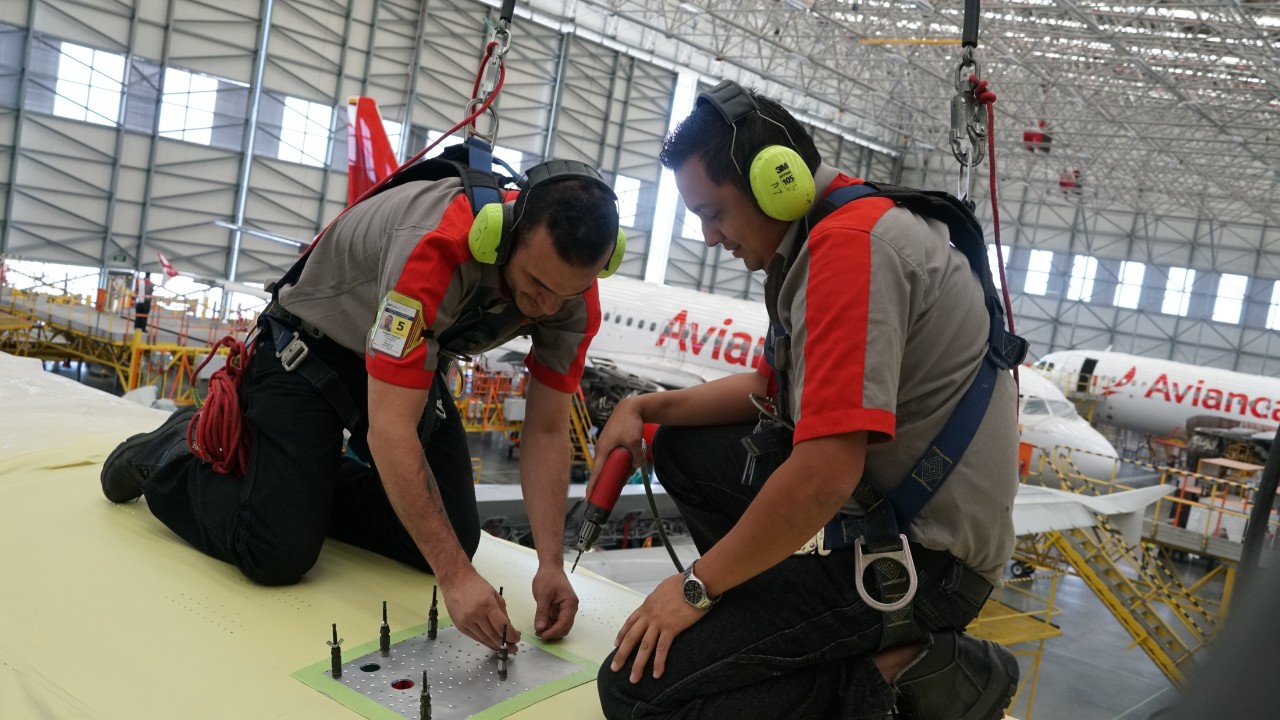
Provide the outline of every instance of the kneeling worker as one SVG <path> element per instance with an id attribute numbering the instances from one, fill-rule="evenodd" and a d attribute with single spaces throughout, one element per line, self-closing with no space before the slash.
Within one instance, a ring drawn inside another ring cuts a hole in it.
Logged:
<path id="1" fill-rule="evenodd" d="M 895 189 L 899 196 L 859 197 L 864 184 L 823 164 L 810 136 L 780 104 L 726 81 L 700 97 L 693 111 L 665 140 L 660 160 L 673 171 L 685 205 L 700 218 L 707 246 L 723 246 L 752 271 L 764 269 L 766 305 L 771 327 L 760 369 L 686 389 L 629 398 L 619 403 L 597 444 L 598 459 L 625 445 L 638 459 L 643 423 L 661 423 L 653 447 L 656 475 L 680 510 L 702 558 L 657 586 L 619 631 L 616 650 L 600 670 L 597 684 L 607 718 L 851 718 L 883 720 L 895 705 L 901 717 L 922 720 L 995 720 L 1012 699 L 1020 670 L 1009 650 L 962 632 L 978 613 L 1013 549 L 1012 505 L 1017 489 L 1016 385 L 1009 371 L 1026 345 L 1004 332 L 998 304 L 990 312 L 985 301 L 994 297 L 979 226 L 953 197 Z M 944 221 L 906 208 L 940 204 Z"/>
<path id="2" fill-rule="evenodd" d="M 569 415 L 589 344 L 600 324 L 596 280 L 615 271 L 624 251 L 615 195 L 594 169 L 580 163 L 552 161 L 530 168 L 514 201 L 486 204 L 474 214 L 472 188 L 456 175 L 433 171 L 435 179 L 404 180 L 353 206 L 322 235 L 302 264 L 285 276 L 263 318 L 238 396 L 247 430 L 248 453 L 243 476 L 223 475 L 194 455 L 184 436 L 193 411 L 180 411 L 156 431 L 128 439 L 108 457 L 101 477 L 106 497 L 122 503 L 144 495 L 153 514 L 196 549 L 238 567 L 250 580 L 267 585 L 295 584 L 316 562 L 326 535 L 436 574 L 453 624 L 477 642 L 498 649 L 504 624 L 512 651 L 520 635 L 506 613 L 504 600 L 471 564 L 480 532 L 467 437 L 443 378 L 451 358 L 496 347 L 519 335 L 530 335 L 528 408 L 522 436 L 521 482 L 540 562 L 531 587 L 537 608 L 533 630 L 544 639 L 562 638 L 573 625 L 578 603 L 563 567 L 563 529 L 570 460 Z M 343 455 L 344 429 L 351 433 L 350 448 L 367 463 Z M 206 404 L 192 430 L 208 420 Z M 493 199 L 500 198 L 496 184 L 488 188 Z"/>

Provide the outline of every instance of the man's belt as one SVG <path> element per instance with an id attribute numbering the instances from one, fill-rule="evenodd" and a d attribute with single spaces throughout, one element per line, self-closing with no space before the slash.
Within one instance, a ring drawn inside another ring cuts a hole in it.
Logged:
<path id="1" fill-rule="evenodd" d="M 886 604 L 869 597 L 863 589 L 861 579 L 866 566 L 882 557 L 896 561 L 906 568 L 911 586 L 915 585 L 916 571 L 922 571 L 937 581 L 943 594 L 954 594 L 968 601 L 976 608 L 981 608 L 992 590 L 992 584 L 959 559 L 944 551 L 931 550 L 915 542 L 909 542 L 902 536 L 903 550 L 862 556 L 861 543 L 864 533 L 864 517 L 838 515 L 793 554 L 798 555 L 829 555 L 832 551 L 853 547 L 857 549 L 860 561 L 857 568 L 859 594 L 873 607 L 883 610 Z M 914 586 L 908 597 L 914 596 Z"/>

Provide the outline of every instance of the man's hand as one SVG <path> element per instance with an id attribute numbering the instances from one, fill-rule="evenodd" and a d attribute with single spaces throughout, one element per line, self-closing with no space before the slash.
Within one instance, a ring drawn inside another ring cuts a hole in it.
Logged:
<path id="1" fill-rule="evenodd" d="M 593 487 L 608 457 L 617 446 L 627 447 L 631 452 L 633 467 L 640 462 L 643 457 L 641 442 L 643 438 L 645 420 L 640 411 L 639 403 L 635 397 L 624 398 L 617 404 L 606 425 L 599 434 L 594 447 L 595 460 L 584 497 L 589 497 Z"/>
<path id="2" fill-rule="evenodd" d="M 521 634 L 512 624 L 507 614 L 505 600 L 475 571 L 471 570 L 447 582 L 440 580 L 449 616 L 454 626 L 465 635 L 492 649 L 500 649 L 503 625 L 507 626 L 508 651 L 515 654 Z"/>
<path id="3" fill-rule="evenodd" d="M 533 580 L 532 591 L 536 603 L 535 626 L 535 634 L 542 640 L 557 640 L 568 634 L 572 627 L 578 607 L 579 601 L 561 565 L 556 566 L 546 565 L 540 567 Z"/>
<path id="4" fill-rule="evenodd" d="M 634 684 L 639 682 L 649 658 L 653 658 L 653 679 L 659 679 L 664 671 L 667 654 L 676 636 L 702 618 L 707 611 L 697 609 L 684 600 L 682 575 L 677 574 L 668 578 L 658 585 L 637 610 L 633 612 L 624 624 L 615 641 L 616 652 L 610 668 L 615 672 L 621 670 L 634 649 L 636 653 L 630 675 L 630 682 Z"/>

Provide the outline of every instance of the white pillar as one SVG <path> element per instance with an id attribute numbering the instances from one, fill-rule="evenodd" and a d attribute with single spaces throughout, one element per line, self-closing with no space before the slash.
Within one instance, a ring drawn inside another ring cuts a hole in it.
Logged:
<path id="1" fill-rule="evenodd" d="M 662 169 L 659 181 L 655 213 L 650 240 L 650 245 L 644 276 L 646 282 L 660 284 L 664 283 L 676 213 L 678 193 L 671 170 Z M 692 111 L 696 99 L 699 74 L 691 71 L 679 71 L 671 105 L 671 112 L 668 123 L 668 133 Z"/>

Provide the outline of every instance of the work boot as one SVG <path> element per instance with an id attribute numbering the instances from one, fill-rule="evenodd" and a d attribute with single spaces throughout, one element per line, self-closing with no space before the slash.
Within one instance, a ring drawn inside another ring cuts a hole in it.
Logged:
<path id="1" fill-rule="evenodd" d="M 955 631 L 942 631 L 931 634 L 926 650 L 894 679 L 893 684 L 898 693 L 898 716 L 904 720 L 1000 720 L 1016 692 L 1020 671 L 1016 658 L 1008 649 L 996 643 Z"/>
<path id="2" fill-rule="evenodd" d="M 132 436 L 120 444 L 106 459 L 100 477 L 104 495 L 113 502 L 122 503 L 136 499 L 142 494 L 144 482 L 151 472 L 179 452 L 187 451 L 186 436 L 187 426 L 197 410 L 194 406 L 184 406 L 170 415 L 159 428 L 153 431 Z"/>

